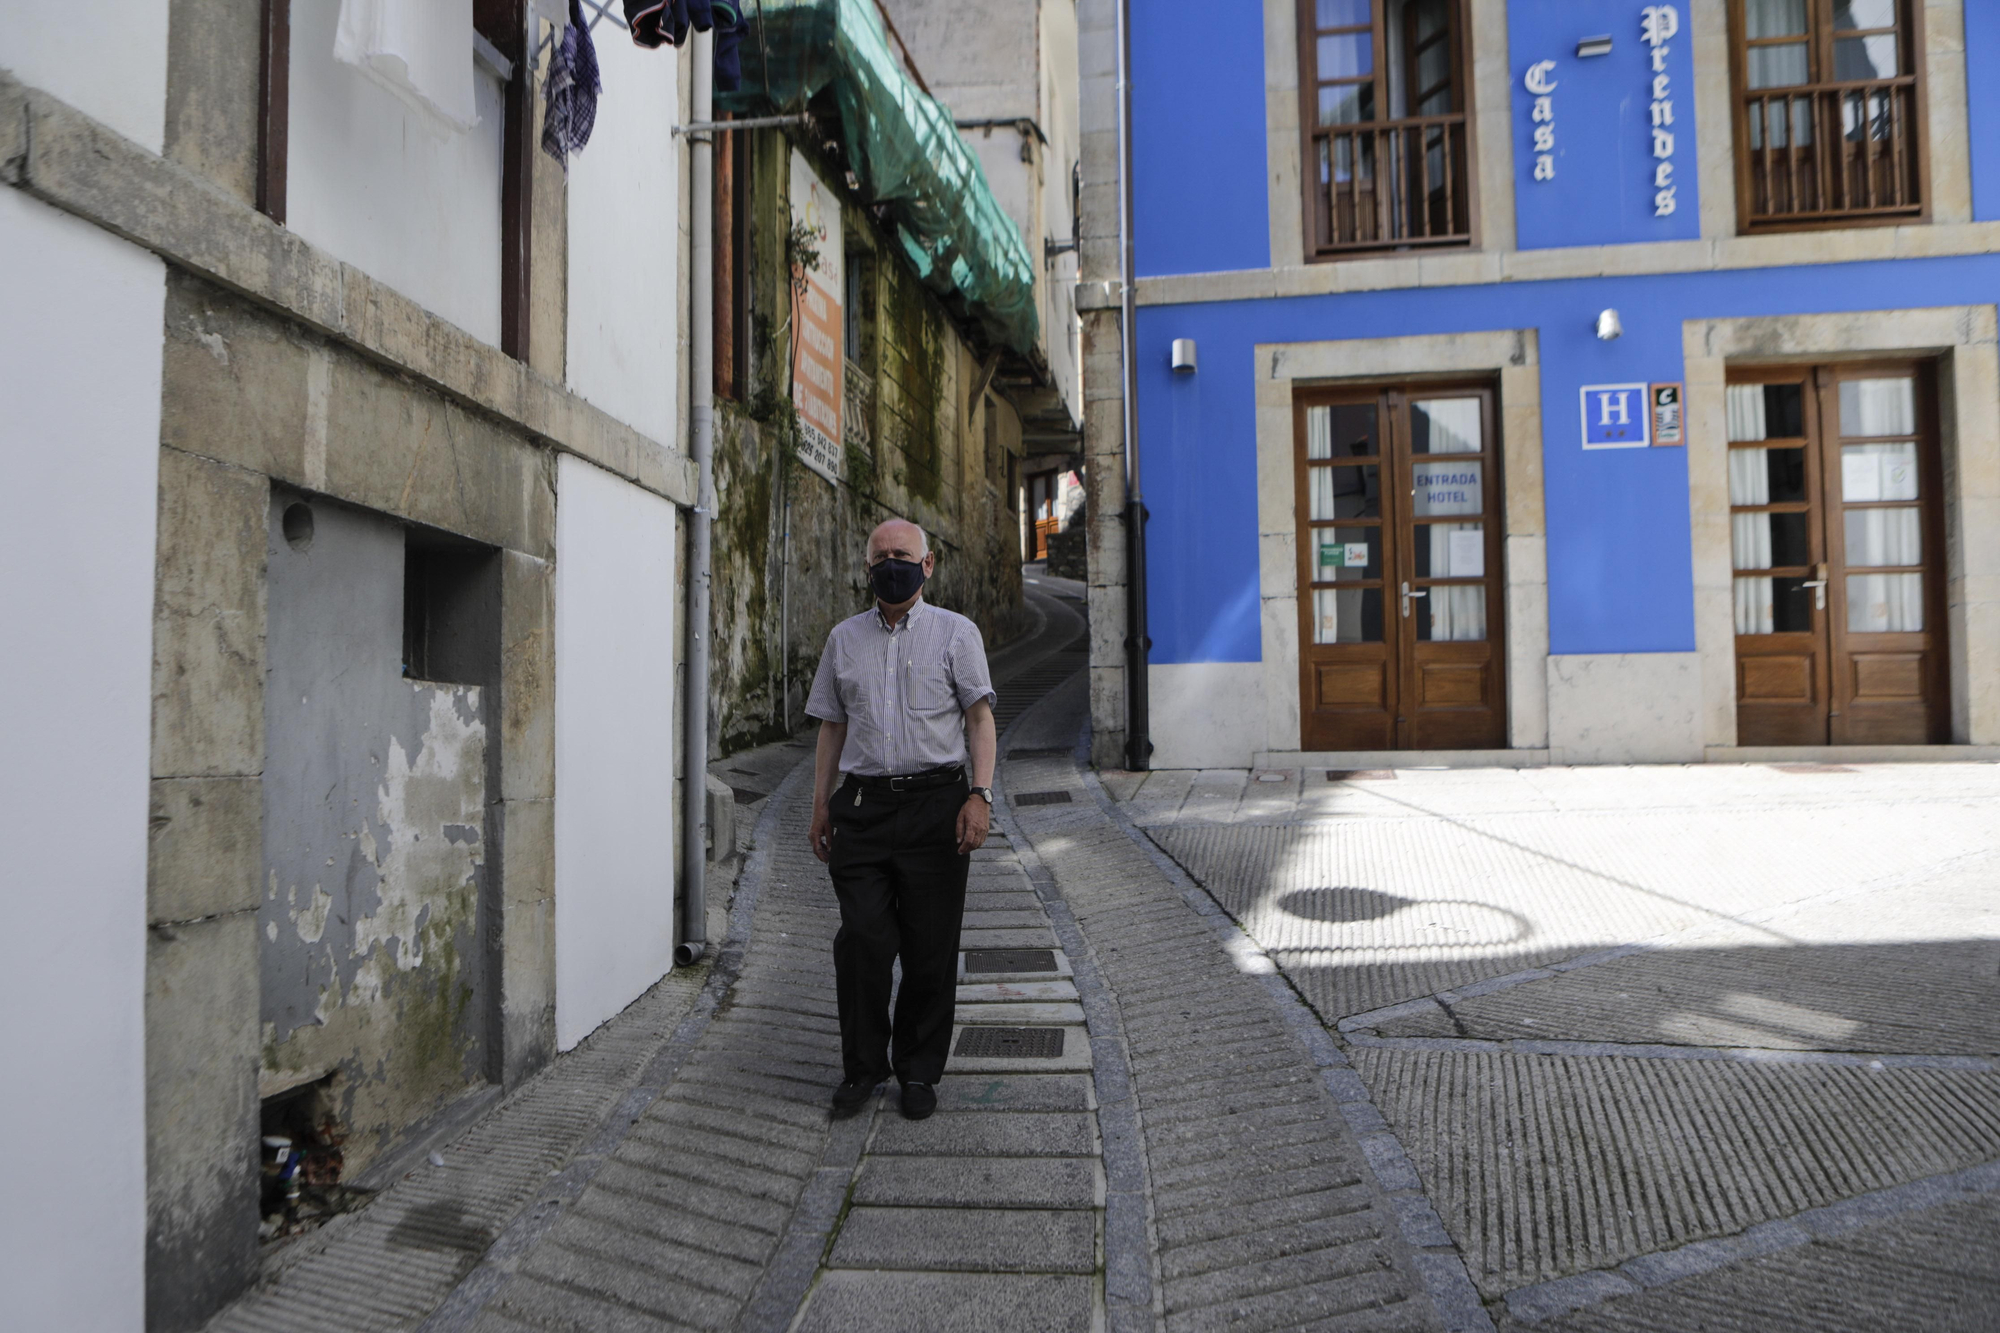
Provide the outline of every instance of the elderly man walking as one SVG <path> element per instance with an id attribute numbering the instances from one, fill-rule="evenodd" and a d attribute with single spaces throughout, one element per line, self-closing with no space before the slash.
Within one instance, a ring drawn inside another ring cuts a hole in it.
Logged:
<path id="1" fill-rule="evenodd" d="M 893 519 L 875 529 L 868 543 L 867 568 L 876 606 L 837 624 L 829 636 L 805 711 L 819 720 L 811 839 L 814 854 L 828 864 L 843 918 L 833 944 L 845 1078 L 831 1099 L 837 1116 L 857 1111 L 892 1072 L 902 1085 L 902 1114 L 920 1120 L 936 1109 L 935 1085 L 944 1071 L 953 1024 L 957 954 L 971 852 L 984 844 L 990 824 L 996 743 L 992 689 L 981 635 L 970 619 L 924 602 L 920 590 L 936 564 L 921 528 Z M 892 966 L 900 955 L 903 973 L 891 1021 Z"/>

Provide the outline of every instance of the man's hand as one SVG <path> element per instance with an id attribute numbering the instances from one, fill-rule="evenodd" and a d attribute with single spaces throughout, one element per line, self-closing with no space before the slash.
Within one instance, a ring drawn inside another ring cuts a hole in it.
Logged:
<path id="1" fill-rule="evenodd" d="M 831 848 L 832 830 L 829 807 L 816 802 L 809 832 L 809 842 L 815 856 L 824 863 L 829 861 Z"/>
<path id="2" fill-rule="evenodd" d="M 958 815 L 956 829 L 958 842 L 957 849 L 958 854 L 966 854 L 983 846 L 989 831 L 991 819 L 991 808 L 981 796 L 968 796 Z"/>

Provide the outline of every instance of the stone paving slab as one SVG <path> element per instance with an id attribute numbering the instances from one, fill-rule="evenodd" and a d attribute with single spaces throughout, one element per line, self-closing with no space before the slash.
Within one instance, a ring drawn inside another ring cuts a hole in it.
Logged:
<path id="1" fill-rule="evenodd" d="M 967 910 L 963 916 L 962 930 L 968 932 L 1023 929 L 1036 930 L 1046 929 L 1046 918 L 1037 906 L 1027 910 Z M 976 945 L 968 945 L 964 947 L 983 947 Z"/>
<path id="2" fill-rule="evenodd" d="M 1079 1111 L 1095 1109 L 1091 1078 L 1088 1074 L 1026 1071 L 1018 1068 L 998 1071 L 978 1077 L 952 1077 L 938 1084 L 939 1113 L 964 1109 L 1023 1111 Z"/>
<path id="3" fill-rule="evenodd" d="M 872 1154 L 934 1155 L 947 1152 L 997 1157 L 1060 1156 L 1091 1157 L 1097 1153 L 1093 1115 L 1080 1112 L 1039 1112 L 1017 1111 L 999 1115 L 983 1108 L 978 1111 L 942 1110 L 925 1121 L 886 1120 L 878 1126 L 868 1148 Z"/>
<path id="4" fill-rule="evenodd" d="M 1092 1328 L 1095 1280 L 1074 1276 L 969 1274 L 943 1275 L 884 1272 L 830 1272 L 820 1281 L 796 1328 L 797 1333 L 937 1333 L 941 1330 L 977 1329 L 985 1333 L 1085 1333 Z"/>
<path id="5" fill-rule="evenodd" d="M 968 928 L 961 931 L 960 942 L 962 950 L 1052 949 L 1057 947 L 1057 942 L 1053 931 L 1044 924 L 1027 928 L 989 929 Z"/>
<path id="6" fill-rule="evenodd" d="M 1315 1071 L 1325 1062 L 1295 1036 L 1265 987 L 1233 966 L 1220 938 L 1136 843 L 1100 810 L 1071 763 L 1050 759 L 1009 762 L 1004 769 L 1007 790 L 1068 789 L 1070 804 L 1009 810 L 1032 846 L 1050 845 L 1044 864 L 1071 910 L 1123 1014 L 1148 1172 L 1165 1326 L 1170 1329 L 1327 1327 L 1490 1328 L 1482 1312 L 1447 1323 L 1439 1319 L 1393 1207 L 1374 1180 L 1368 1158 Z M 1277 1218 L 1287 1200 L 1341 1192 L 1364 1224 L 1321 1233 L 1325 1244 L 1300 1254 L 1298 1218 Z M 1317 1142 L 1266 1147 L 1249 1122 L 1232 1123 L 1233 1113 L 1303 1100 L 1316 1110 Z M 1206 1232 L 1183 1236 L 1163 1226 L 1172 1217 L 1229 1220 L 1230 1262 L 1218 1269 L 1179 1260 L 1184 1247 L 1201 1244 L 1212 1258 L 1219 1238 Z"/>
<path id="7" fill-rule="evenodd" d="M 857 1177 L 853 1197 L 856 1204 L 962 1207 L 1090 1208 L 1100 1203 L 1098 1173 L 1094 1162 L 1069 1158 L 933 1157 L 880 1156 L 867 1160 Z"/>
<path id="8" fill-rule="evenodd" d="M 992 1003 L 1034 1002 L 1064 1002 L 1078 1000 L 1077 988 L 1072 980 L 1044 980 L 1040 981 L 962 983 L 957 990 L 957 1003 L 961 1005 Z"/>
<path id="9" fill-rule="evenodd" d="M 1074 1026 L 1081 1029 L 1086 1019 L 1080 1003 L 990 1002 L 958 1005 L 954 1012 L 954 1020 L 958 1025 L 1047 1026 Z"/>
<path id="10" fill-rule="evenodd" d="M 1093 1212 L 1076 1210 L 856 1207 L 846 1217 L 828 1262 L 829 1268 L 867 1268 L 929 1271 L 1091 1273 L 1097 1268 L 1097 1220 Z"/>

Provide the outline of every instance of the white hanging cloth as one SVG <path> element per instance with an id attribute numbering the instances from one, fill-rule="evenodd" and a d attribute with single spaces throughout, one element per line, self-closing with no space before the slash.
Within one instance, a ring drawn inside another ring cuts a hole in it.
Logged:
<path id="1" fill-rule="evenodd" d="M 398 98 L 441 125 L 460 132 L 473 128 L 479 119 L 475 103 L 473 53 L 473 0 L 341 0 L 334 52 L 336 58 L 354 66 Z"/>

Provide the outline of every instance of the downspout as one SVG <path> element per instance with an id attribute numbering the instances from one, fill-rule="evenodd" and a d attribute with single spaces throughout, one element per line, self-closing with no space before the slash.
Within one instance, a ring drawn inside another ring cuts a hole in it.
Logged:
<path id="1" fill-rule="evenodd" d="M 684 687 L 682 881 L 683 909 L 682 938 L 674 953 L 676 965 L 687 966 L 701 958 L 706 949 L 706 817 L 711 595 L 711 527 L 716 504 L 712 469 L 714 352 L 714 129 L 688 134 L 691 150 L 691 243 L 690 380 L 691 455 L 697 472 L 696 504 L 690 516 L 690 559 L 687 595 L 687 666 Z M 697 33 L 690 46 L 692 75 L 692 117 L 695 125 L 706 126 L 712 121 L 712 33 Z"/>
<path id="2" fill-rule="evenodd" d="M 1116 72 L 1118 107 L 1117 124 L 1119 167 L 1119 259 L 1120 263 L 1122 414 L 1126 491 L 1125 513 L 1127 608 L 1127 695 L 1128 711 L 1126 767 L 1132 771 L 1147 771 L 1151 756 L 1148 658 L 1151 642 L 1148 634 L 1145 525 L 1147 516 L 1142 494 L 1137 427 L 1137 386 L 1132 199 L 1131 94 L 1129 63 L 1129 0 L 1116 0 L 1117 30 Z"/>

